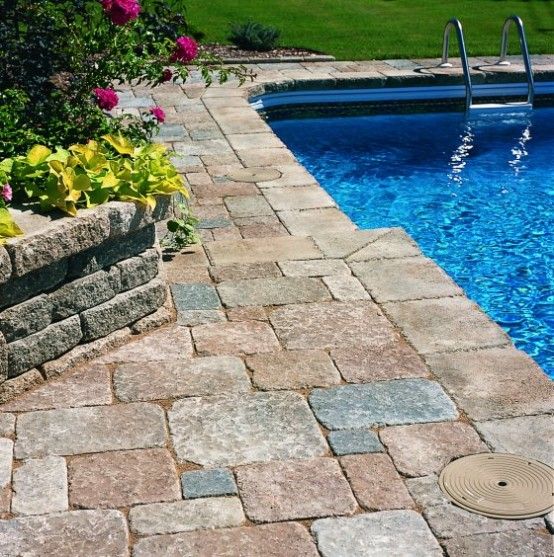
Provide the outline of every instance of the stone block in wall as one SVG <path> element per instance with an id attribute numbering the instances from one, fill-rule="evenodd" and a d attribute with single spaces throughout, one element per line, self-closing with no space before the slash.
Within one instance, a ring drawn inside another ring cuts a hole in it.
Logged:
<path id="1" fill-rule="evenodd" d="M 7 343 L 4 338 L 0 332 L 0 383 L 6 380 L 8 375 L 8 354 Z"/>
<path id="2" fill-rule="evenodd" d="M 159 268 L 160 255 L 156 249 L 150 249 L 139 256 L 124 260 L 117 264 L 117 268 L 119 269 L 121 278 L 121 290 L 124 291 L 130 290 L 148 282 L 157 276 Z"/>
<path id="3" fill-rule="evenodd" d="M 6 245 L 7 250 L 11 257 L 13 275 L 20 277 L 30 272 L 98 245 L 109 237 L 110 226 L 107 214 L 94 211 L 86 210 L 80 212 L 77 217 L 53 221 L 51 225 L 34 234 L 23 237 Z"/>
<path id="4" fill-rule="evenodd" d="M 47 295 L 41 295 L 31 299 L 0 312 L 0 331 L 8 342 L 12 342 L 31 335 L 44 329 L 52 322 L 52 304 Z"/>
<path id="5" fill-rule="evenodd" d="M 85 342 L 105 336 L 116 330 L 124 327 L 157 310 L 164 303 L 167 293 L 166 285 L 162 280 L 154 279 L 148 283 L 132 290 L 120 294 L 107 302 L 83 312 L 81 316 L 83 331 L 83 338 Z"/>
<path id="6" fill-rule="evenodd" d="M 64 319 L 107 301 L 115 296 L 120 291 L 120 273 L 118 268 L 114 267 L 108 270 L 102 270 L 92 274 L 65 284 L 60 288 L 53 292 L 49 297 L 52 307 L 52 315 L 54 320 L 60 320 Z M 0 315 L 0 328 L 1 326 L 1 313 Z"/>
<path id="7" fill-rule="evenodd" d="M 77 277 L 91 274 L 97 271 L 112 265 L 122 260 L 127 259 L 143 252 L 154 245 L 156 240 L 155 228 L 154 224 L 151 224 L 127 236 L 110 240 L 99 246 L 88 250 L 75 256 L 70 259 L 68 273 L 70 277 Z"/>
<path id="8" fill-rule="evenodd" d="M 74 316 L 62 321 L 51 325 L 39 332 L 20 340 L 8 344 L 8 377 L 14 377 L 47 361 L 57 358 L 78 344 L 83 338 L 79 316 Z"/>
<path id="9" fill-rule="evenodd" d="M 63 260 L 27 274 L 22 277 L 13 278 L 4 284 L 0 284 L 0 309 L 20 303 L 34 296 L 52 289 L 63 281 L 66 277 L 68 265 L 67 260 Z"/>
<path id="10" fill-rule="evenodd" d="M 44 380 L 40 372 L 36 369 L 33 369 L 17 377 L 9 379 L 0 385 L 0 404 L 10 401 L 22 393 L 37 385 L 42 384 Z"/>
<path id="11" fill-rule="evenodd" d="M 11 261 L 8 253 L 4 247 L 0 246 L 0 284 L 4 283 L 10 278 L 12 271 Z"/>

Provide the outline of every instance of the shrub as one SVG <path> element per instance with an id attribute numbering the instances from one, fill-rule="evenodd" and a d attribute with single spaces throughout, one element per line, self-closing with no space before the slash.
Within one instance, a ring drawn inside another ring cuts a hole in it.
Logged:
<path id="1" fill-rule="evenodd" d="M 280 32 L 277 28 L 264 25 L 260 23 L 250 21 L 245 23 L 232 25 L 229 39 L 233 44 L 242 49 L 253 51 L 269 51 L 276 48 L 280 37 Z"/>

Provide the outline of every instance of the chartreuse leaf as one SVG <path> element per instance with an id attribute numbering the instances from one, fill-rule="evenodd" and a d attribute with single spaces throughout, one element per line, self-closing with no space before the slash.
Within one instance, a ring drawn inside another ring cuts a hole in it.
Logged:
<path id="1" fill-rule="evenodd" d="M 23 234 L 23 232 L 13 219 L 7 208 L 0 208 L 0 244 L 5 243 L 6 239 L 18 236 Z"/>
<path id="2" fill-rule="evenodd" d="M 127 139 L 121 135 L 106 135 L 102 137 L 119 153 L 122 154 L 132 155 L 134 153 L 135 149 L 134 145 Z"/>
<path id="3" fill-rule="evenodd" d="M 29 152 L 26 158 L 28 163 L 32 166 L 36 166 L 44 162 L 52 153 L 52 151 L 46 147 L 41 145 L 35 145 Z"/>

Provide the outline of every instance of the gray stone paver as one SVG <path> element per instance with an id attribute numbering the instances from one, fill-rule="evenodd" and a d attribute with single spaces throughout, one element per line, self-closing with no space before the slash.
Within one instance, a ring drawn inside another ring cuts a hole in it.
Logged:
<path id="1" fill-rule="evenodd" d="M 304 523 L 282 522 L 260 526 L 247 524 L 232 476 L 240 470 L 257 470 L 248 512 L 262 520 L 325 515 L 344 498 L 345 474 L 364 510 L 398 507 L 404 509 L 314 521 L 313 530 L 322 556 L 442 555 L 425 519 L 450 555 L 549 555 L 544 519 L 500 522 L 469 513 L 444 501 L 435 474 L 405 480 L 424 517 L 412 511 L 400 476 L 436 473 L 450 458 L 485 448 L 472 431 L 474 425 L 492 450 L 516 452 L 547 461 L 551 458 L 552 386 L 531 360 L 508 345 L 508 341 L 421 252 L 403 229 L 357 230 L 248 104 L 247 84 L 239 90 L 233 82 L 205 90 L 195 71 L 185 86 L 166 84 L 157 89 L 122 87 L 123 106 L 162 105 L 169 118 L 158 140 L 172 141 L 180 154 L 173 159 L 191 186 L 193 211 L 200 217 L 204 244 L 190 247 L 164 263 L 178 308 L 177 324 L 149 333 L 147 323 L 132 328 L 141 336 L 83 369 L 68 369 L 60 378 L 39 384 L 56 372 L 55 361 L 29 373 L 37 388 L 8 402 L 0 417 L 0 453 L 4 454 L 0 512 L 43 512 L 41 516 L 12 518 L 6 513 L 0 521 L 0 555 L 130 555 L 137 557 L 160 555 L 279 557 L 319 555 Z M 425 83 L 442 80 L 414 72 L 422 63 L 430 73 L 459 75 L 459 69 L 434 71 L 435 61 L 394 61 L 256 64 L 250 66 L 257 74 L 255 86 L 272 81 L 305 82 L 314 88 L 320 80 L 346 79 L 360 87 L 403 84 L 405 77 Z M 250 296 L 241 282 L 284 277 L 311 281 L 276 281 L 255 304 L 222 309 L 216 288 L 234 283 L 236 300 Z M 105 509 L 64 512 L 69 489 L 57 485 L 39 462 L 67 463 L 76 482 L 70 489 L 74 506 L 130 506 L 129 514 Z M 258 183 L 232 182 L 228 175 L 245 164 L 261 165 L 277 179 Z M 0 400 L 9 400 L 31 383 L 25 376 L 5 384 Z M 316 282 L 331 292 L 335 300 L 311 302 Z M 457 414 L 444 392 L 449 393 L 472 424 L 453 421 Z M 535 67 L 554 72 L 554 57 L 537 57 Z M 7 349 L 0 333 L 0 376 L 6 369 Z M 329 431 L 319 429 L 313 413 L 331 426 L 349 428 Z M 379 430 L 385 449 L 371 427 L 381 423 L 402 424 Z M 332 474 L 319 474 L 312 462 L 325 462 Z M 368 301 L 352 270 L 378 302 Z M 205 355 L 235 364 L 207 365 Z M 145 282 L 130 269 L 126 281 Z M 284 491 L 276 491 L 274 469 Z M 129 539 L 129 526 L 142 533 Z M 13 438 L 18 459 L 12 467 Z M 93 326 L 106 327 L 98 316 Z M 121 402 L 145 399 L 156 403 Z"/>

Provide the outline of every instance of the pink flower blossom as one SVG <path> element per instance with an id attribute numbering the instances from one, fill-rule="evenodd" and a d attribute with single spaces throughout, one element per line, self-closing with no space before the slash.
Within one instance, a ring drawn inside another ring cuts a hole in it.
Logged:
<path id="1" fill-rule="evenodd" d="M 184 63 L 189 62 L 195 59 L 198 54 L 198 44 L 194 39 L 190 37 L 182 36 L 177 39 L 175 49 L 171 57 L 171 62 L 179 61 Z"/>
<path id="2" fill-rule="evenodd" d="M 93 91 L 96 97 L 98 106 L 104 110 L 111 110 L 116 107 L 119 101 L 119 98 L 117 94 L 113 89 L 109 88 L 105 89 L 101 88 L 95 88 Z"/>
<path id="3" fill-rule="evenodd" d="M 160 123 L 164 123 L 166 115 L 164 111 L 161 107 L 157 106 L 155 107 L 150 108 L 150 112 L 155 119 Z"/>
<path id="4" fill-rule="evenodd" d="M 11 202 L 13 197 L 13 192 L 11 186 L 7 183 L 2 186 L 0 193 L 0 197 L 7 203 Z"/>
<path id="5" fill-rule="evenodd" d="M 102 0 L 102 5 L 105 11 L 108 15 L 113 23 L 117 25 L 124 25 L 130 21 L 137 19 L 141 9 L 141 7 L 138 0 Z"/>
<path id="6" fill-rule="evenodd" d="M 166 68 L 162 73 L 161 81 L 164 82 L 170 81 L 171 80 L 173 76 L 173 73 L 170 68 Z"/>

